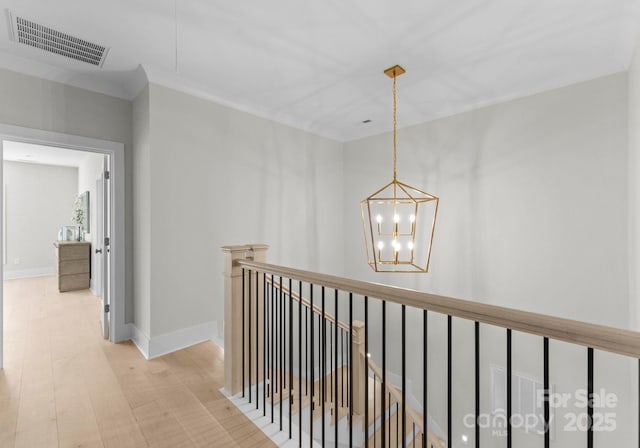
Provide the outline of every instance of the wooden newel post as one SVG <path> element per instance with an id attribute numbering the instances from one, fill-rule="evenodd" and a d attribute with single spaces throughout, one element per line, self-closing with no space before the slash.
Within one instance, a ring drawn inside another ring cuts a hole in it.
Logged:
<path id="1" fill-rule="evenodd" d="M 268 245 L 260 244 L 250 244 L 252 245 L 222 246 L 225 258 L 224 265 L 224 360 L 225 377 L 224 382 L 226 393 L 234 395 L 242 391 L 243 379 L 243 358 L 242 336 L 243 324 L 243 295 L 242 268 L 237 264 L 237 260 L 252 260 L 258 262 L 265 262 Z M 254 303 L 262 288 L 256 291 L 254 273 L 251 294 L 251 302 L 249 298 L 248 275 L 245 275 L 245 304 Z M 248 332 L 250 324 L 254 329 L 259 316 L 251 315 L 251 321 L 248 320 L 249 313 L 245 308 L 245 347 L 248 346 Z M 249 386 L 248 364 L 251 353 L 245 348 L 245 376 Z M 252 349 L 254 354 L 256 349 L 254 341 Z M 252 341 L 255 337 L 255 328 L 253 332 Z"/>
<path id="2" fill-rule="evenodd" d="M 368 378 L 367 360 L 365 350 L 365 326 L 363 322 L 359 321 L 353 321 L 352 347 L 352 353 L 354 354 L 353 365 L 353 408 L 354 415 L 363 415 L 365 408 L 365 387 L 367 386 Z"/>

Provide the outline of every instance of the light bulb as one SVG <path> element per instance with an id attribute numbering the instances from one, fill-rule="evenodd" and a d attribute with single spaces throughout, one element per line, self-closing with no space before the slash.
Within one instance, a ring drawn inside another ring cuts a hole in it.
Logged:
<path id="1" fill-rule="evenodd" d="M 398 214 L 394 214 L 394 215 L 393 219 L 394 223 L 398 223 L 400 220 L 400 218 Z"/>
<path id="2" fill-rule="evenodd" d="M 381 250 L 384 248 L 384 243 L 383 241 L 379 241 L 377 245 L 378 249 Z"/>
<path id="3" fill-rule="evenodd" d="M 415 215 L 413 214 L 411 214 L 409 218 L 411 223 L 414 223 L 415 221 Z"/>
<path id="4" fill-rule="evenodd" d="M 376 217 L 376 220 L 379 225 L 382 221 L 382 217 L 379 213 Z"/>
<path id="5" fill-rule="evenodd" d="M 400 247 L 400 245 L 397 240 L 394 239 L 392 243 L 392 245 L 394 249 L 394 250 L 398 251 Z"/>
<path id="6" fill-rule="evenodd" d="M 408 246 L 409 251 L 410 250 L 413 250 L 414 246 L 413 242 L 410 241 L 407 246 Z"/>
<path id="7" fill-rule="evenodd" d="M 468 436 L 463 434 L 461 437 L 462 441 L 462 442 L 466 444 L 468 441 Z"/>

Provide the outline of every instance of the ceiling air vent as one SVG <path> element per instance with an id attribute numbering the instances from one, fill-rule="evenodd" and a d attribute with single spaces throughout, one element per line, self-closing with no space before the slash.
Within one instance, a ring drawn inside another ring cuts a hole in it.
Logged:
<path id="1" fill-rule="evenodd" d="M 108 48 L 56 30 L 21 17 L 16 16 L 12 17 L 13 33 L 12 39 L 16 42 L 21 43 L 76 60 L 88 63 L 101 68 L 108 52 Z"/>

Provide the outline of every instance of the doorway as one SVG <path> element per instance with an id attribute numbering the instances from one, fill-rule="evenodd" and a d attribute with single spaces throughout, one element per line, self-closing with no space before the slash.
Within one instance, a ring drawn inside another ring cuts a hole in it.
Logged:
<path id="1" fill-rule="evenodd" d="M 97 225 L 92 228 L 103 233 L 93 239 L 100 244 L 94 244 L 91 249 L 92 261 L 97 257 L 102 261 L 99 268 L 100 286 L 93 284 L 94 291 L 100 287 L 104 302 L 101 307 L 101 321 L 103 325 L 103 333 L 111 342 L 118 342 L 129 338 L 127 325 L 125 324 L 124 249 L 124 145 L 120 143 L 18 127 L 0 125 L 0 149 L 3 153 L 7 141 L 25 144 L 38 145 L 45 151 L 56 147 L 95 154 L 106 164 L 104 169 L 100 169 L 100 182 L 95 178 L 91 181 L 96 188 L 95 204 L 106 212 L 95 215 L 101 224 L 99 230 Z M 3 341 L 3 297 L 0 289 L 0 368 L 2 367 Z M 10 263 L 17 260 L 6 259 L 5 223 L 0 221 L 0 229 L 3 236 L 0 246 L 5 262 Z M 3 191 L 0 199 L 4 210 L 6 193 L 4 181 L 0 175 L 0 184 Z M 0 268 L 4 278 L 4 263 Z M 98 198 L 98 188 L 102 189 Z"/>

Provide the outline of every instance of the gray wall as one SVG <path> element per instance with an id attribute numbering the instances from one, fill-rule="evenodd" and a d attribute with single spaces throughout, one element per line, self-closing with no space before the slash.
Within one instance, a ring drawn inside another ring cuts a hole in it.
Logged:
<path id="1" fill-rule="evenodd" d="M 134 256 L 133 261 L 133 269 L 135 274 L 134 293 L 134 325 L 148 337 L 150 336 L 151 320 L 151 285 L 150 281 L 151 259 L 151 199 L 151 179 L 150 175 L 151 169 L 149 107 L 149 87 L 148 84 L 133 102 L 133 145 L 134 149 L 133 160 L 133 197 L 136 213 L 133 229 Z"/>
<path id="2" fill-rule="evenodd" d="M 358 202 L 390 180 L 392 138 L 386 134 L 345 144 L 345 272 L 347 276 L 531 311 L 624 328 L 629 327 L 628 214 L 627 76 L 623 73 L 399 130 L 398 179 L 419 187 L 441 198 L 429 275 L 374 274 L 365 263 Z M 468 397 L 473 395 L 473 324 L 456 320 L 454 344 L 456 351 L 454 366 L 456 389 L 454 408 L 454 444 L 466 432 L 472 445 L 473 433 L 462 426 L 463 415 L 474 410 Z M 624 446 L 624 411 L 630 383 L 625 362 L 598 355 L 596 367 L 600 385 L 617 393 L 622 402 L 618 410 L 618 432 L 597 434 L 609 446 Z M 573 392 L 585 374 L 586 351 L 555 344 L 552 353 L 552 381 L 561 392 Z M 440 366 L 442 375 L 433 374 L 429 384 L 436 421 L 446 428 L 445 399 L 445 319 L 432 315 L 432 366 Z M 518 335 L 514 369 L 541 380 L 541 340 Z M 504 333 L 486 330 L 483 346 L 482 391 L 489 391 L 489 365 L 504 365 Z M 399 309 L 389 307 L 390 369 L 399 374 Z M 408 349 L 420 348 L 422 322 L 421 313 L 408 312 Z M 575 446 L 584 434 L 558 433 L 557 446 Z M 411 355 L 407 366 L 414 380 L 420 378 L 422 357 Z M 539 436 L 517 435 L 523 446 L 539 443 Z M 503 439 L 482 433 L 489 446 L 501 446 Z M 372 306 L 372 322 L 379 322 L 379 308 Z M 414 390 L 421 397 L 421 384 L 415 383 Z M 558 431 L 566 423 L 559 414 Z M 488 412 L 488 394 L 482 399 Z M 379 360 L 379 345 L 372 350 Z"/>
<path id="3" fill-rule="evenodd" d="M 637 331 L 640 330 L 640 204 L 640 42 L 638 40 L 628 73 L 628 118 L 629 158 L 628 162 L 629 196 L 628 200 L 629 212 L 628 228 L 629 246 L 629 261 L 628 265 L 630 298 L 629 311 L 630 326 Z M 628 370 L 633 386 L 631 396 L 638 396 L 638 387 L 635 380 L 637 373 L 635 366 Z"/>
<path id="4" fill-rule="evenodd" d="M 0 123 L 120 142 L 125 144 L 125 190 L 127 195 L 125 199 L 126 227 L 126 264 L 131 267 L 133 251 L 132 242 L 133 206 L 130 194 L 132 177 L 131 176 L 132 107 L 131 102 L 59 83 L 28 76 L 0 68 Z M 133 316 L 133 278 L 132 269 L 126 268 L 126 321 L 131 321 Z"/>
<path id="5" fill-rule="evenodd" d="M 640 329 L 640 281 L 638 273 L 640 268 L 640 40 L 634 53 L 628 73 L 629 93 L 628 107 L 629 123 L 628 129 L 629 147 L 628 177 L 629 181 L 629 219 L 628 223 L 629 235 L 629 283 L 631 304 L 629 316 L 632 328 Z"/>
<path id="6" fill-rule="evenodd" d="M 342 144 L 153 84 L 149 87 L 149 142 L 145 142 L 145 132 L 136 133 L 137 147 L 135 169 L 136 198 L 150 196 L 150 208 L 136 209 L 136 231 L 141 237 L 140 248 L 148 245 L 150 253 L 136 251 L 136 282 L 142 282 L 139 292 L 150 296 L 150 337 L 212 321 L 223 322 L 221 245 L 263 242 L 271 245 L 270 259 L 287 265 L 342 274 Z M 137 114 L 140 123 L 145 121 L 144 113 Z M 137 297 L 137 303 L 147 301 L 146 297 Z"/>
<path id="7" fill-rule="evenodd" d="M 4 267 L 5 278 L 39 275 L 53 274 L 55 270 L 54 260 L 55 256 L 53 243 L 57 238 L 60 227 L 64 225 L 75 225 L 71 219 L 74 202 L 77 196 L 78 176 L 78 168 L 43 165 L 27 163 L 3 161 L 3 178 L 6 190 L 6 240 L 7 262 Z"/>

